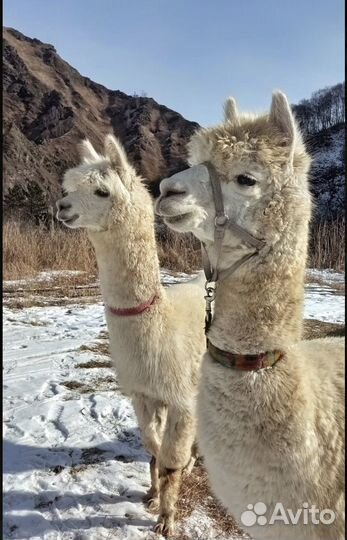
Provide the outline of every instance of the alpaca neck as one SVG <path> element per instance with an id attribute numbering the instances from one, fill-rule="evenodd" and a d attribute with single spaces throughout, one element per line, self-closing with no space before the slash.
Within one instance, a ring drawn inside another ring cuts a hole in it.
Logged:
<path id="1" fill-rule="evenodd" d="M 305 261 L 305 257 L 301 252 L 290 261 L 279 251 L 278 256 L 273 253 L 263 256 L 258 255 L 246 263 L 232 275 L 217 283 L 214 317 L 209 337 L 217 347 L 237 353 L 254 354 L 278 349 L 285 350 L 293 343 L 301 339 Z"/>
<path id="2" fill-rule="evenodd" d="M 118 227 L 101 233 L 88 233 L 95 249 L 100 279 L 101 290 L 106 305 L 116 308 L 128 308 L 136 306 L 145 302 L 156 294 L 162 296 L 162 288 L 160 282 L 160 273 L 155 240 L 153 223 L 145 228 L 136 220 L 131 231 L 122 230 Z"/>

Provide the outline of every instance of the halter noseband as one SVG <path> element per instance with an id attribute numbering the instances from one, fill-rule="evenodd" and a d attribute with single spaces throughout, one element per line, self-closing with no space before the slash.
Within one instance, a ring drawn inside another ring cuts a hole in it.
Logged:
<path id="1" fill-rule="evenodd" d="M 258 254 L 260 250 L 265 246 L 265 241 L 257 238 L 232 220 L 225 213 L 221 186 L 216 169 L 210 162 L 204 162 L 203 165 L 207 168 L 211 182 L 214 203 L 216 211 L 214 225 L 214 243 L 217 254 L 216 264 L 214 268 L 209 259 L 205 244 L 201 242 L 202 254 L 202 260 L 206 281 L 205 286 L 206 294 L 205 298 L 206 302 L 205 309 L 205 333 L 207 333 L 211 325 L 212 317 L 212 311 L 211 306 L 215 299 L 215 287 L 218 280 L 222 280 L 231 275 L 243 264 L 248 260 Z M 227 228 L 233 231 L 243 242 L 251 247 L 255 248 L 254 252 L 246 255 L 237 261 L 230 267 L 220 272 L 219 265 L 223 242 L 225 234 Z"/>

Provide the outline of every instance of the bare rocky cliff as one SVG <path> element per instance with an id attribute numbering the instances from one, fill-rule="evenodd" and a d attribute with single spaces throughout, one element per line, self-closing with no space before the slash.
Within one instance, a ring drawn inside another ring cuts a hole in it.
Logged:
<path id="1" fill-rule="evenodd" d="M 158 193 L 158 183 L 162 178 L 185 168 L 185 145 L 199 124 L 187 120 L 177 113 L 149 98 L 127 95 L 119 91 L 110 90 L 82 76 L 59 56 L 53 46 L 28 37 L 13 29 L 5 28 L 3 32 L 3 85 L 4 107 L 3 137 L 4 145 L 4 211 L 9 212 L 19 209 L 29 216 L 51 204 L 58 194 L 63 171 L 77 162 L 76 144 L 82 137 L 88 137 L 96 147 L 101 150 L 104 134 L 114 132 L 122 141 L 129 156 L 136 168 L 147 180 L 153 193 Z"/>

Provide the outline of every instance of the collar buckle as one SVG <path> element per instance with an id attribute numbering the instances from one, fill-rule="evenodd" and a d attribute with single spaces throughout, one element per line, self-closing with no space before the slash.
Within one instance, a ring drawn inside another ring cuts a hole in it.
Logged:
<path id="1" fill-rule="evenodd" d="M 216 215 L 215 218 L 214 223 L 216 228 L 225 228 L 229 220 L 229 217 L 224 213 L 225 214 Z"/>

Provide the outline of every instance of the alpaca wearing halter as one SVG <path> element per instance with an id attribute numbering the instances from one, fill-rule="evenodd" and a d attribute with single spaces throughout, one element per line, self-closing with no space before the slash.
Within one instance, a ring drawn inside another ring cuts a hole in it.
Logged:
<path id="1" fill-rule="evenodd" d="M 204 357 L 198 397 L 198 440 L 214 491 L 226 507 L 242 524 L 241 515 L 259 501 L 266 505 L 266 519 L 257 520 L 248 531 L 255 540 L 341 540 L 344 536 L 344 339 L 330 338 L 302 341 L 304 282 L 311 203 L 308 179 L 310 160 L 286 97 L 280 91 L 273 94 L 270 113 L 262 116 L 240 115 L 232 98 L 227 101 L 225 122 L 221 125 L 196 132 L 189 143 L 191 168 L 162 181 L 157 209 L 168 226 L 177 231 L 194 233 L 204 245 L 207 255 L 205 267 L 213 273 L 217 269 L 214 314 L 208 334 L 208 351 Z M 295 513 L 306 506 L 334 512 L 335 517 L 331 523 L 309 521 L 287 524 L 278 520 L 271 524 L 269 518 L 277 503 Z M 211 183 L 211 168 L 220 183 L 224 212 L 229 217 L 221 245 L 216 240 L 216 205 Z M 246 241 L 247 235 L 260 243 L 257 247 Z"/>

